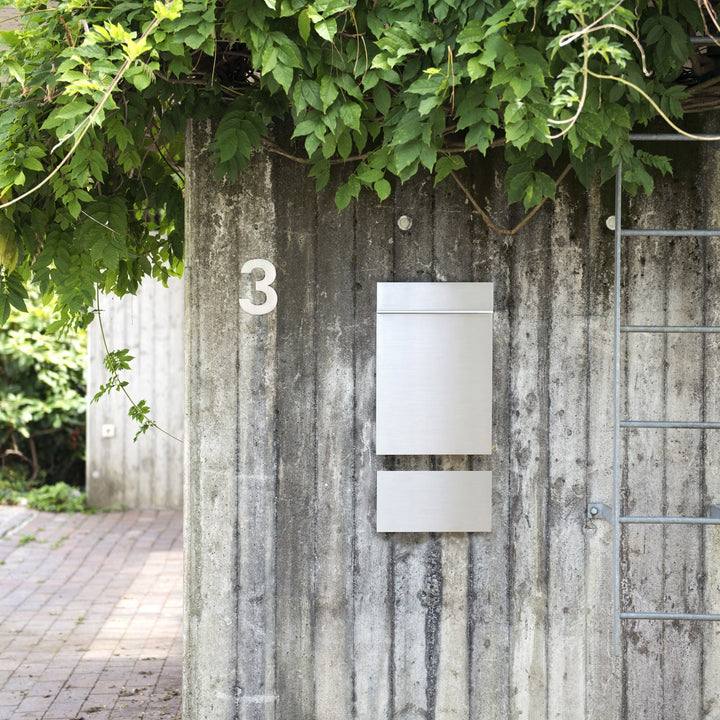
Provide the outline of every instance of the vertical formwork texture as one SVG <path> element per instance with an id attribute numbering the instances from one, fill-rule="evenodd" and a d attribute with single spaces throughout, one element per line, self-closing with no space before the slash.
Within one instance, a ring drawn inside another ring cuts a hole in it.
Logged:
<path id="1" fill-rule="evenodd" d="M 167 288 L 148 278 L 136 296 L 100 296 L 102 322 L 109 351 L 116 351 L 126 348 L 133 357 L 130 372 L 123 372 L 121 379 L 128 382 L 127 390 L 135 402 L 145 400 L 150 407 L 152 419 L 165 430 L 181 440 L 183 432 L 184 368 L 183 281 L 171 278 Z M 87 436 L 86 481 L 89 503 L 96 507 L 124 506 L 130 508 L 182 507 L 183 479 L 183 444 L 156 429 L 151 429 L 134 440 L 140 426 L 128 416 L 130 401 L 122 392 L 111 391 L 96 402 L 89 402 L 87 416 Z M 88 391 L 90 399 L 109 378 L 103 363 L 106 353 L 99 322 L 95 320 L 88 330 Z"/>
<path id="2" fill-rule="evenodd" d="M 717 629 L 712 625 L 636 622 L 625 628 L 621 656 L 612 653 L 612 526 L 586 519 L 587 503 L 611 501 L 613 430 L 613 235 L 604 222 L 612 210 L 612 191 L 562 186 L 555 204 L 544 208 L 513 237 L 489 229 L 451 179 L 435 187 L 425 176 L 400 185 L 384 203 L 367 194 L 339 215 L 332 199 L 343 169 L 334 172 L 330 189 L 318 193 L 302 165 L 260 152 L 238 182 L 215 182 L 206 147 L 211 130 L 201 123 L 188 130 L 186 317 L 186 575 L 184 719 L 351 720 L 639 719 L 720 717 Z M 377 457 L 374 443 L 376 282 L 490 281 L 495 284 L 492 456 Z M 493 470 L 493 532 L 485 534 L 379 534 L 374 531 L 376 470 Z M 717 605 L 717 531 L 709 527 L 687 538 L 670 529 L 652 537 L 628 533 L 622 552 L 629 582 L 623 597 L 627 607 Z M 703 437 L 698 445 L 667 433 L 657 437 L 629 436 L 624 446 L 628 502 L 688 509 L 717 500 L 716 446 Z M 628 256 L 626 284 L 638 299 L 678 320 L 720 313 L 720 304 L 710 300 L 720 245 L 656 248 L 651 239 Z M 720 381 L 711 339 L 683 350 L 670 338 L 662 348 L 648 348 L 647 363 L 627 360 L 627 405 L 660 404 L 672 413 L 714 412 Z M 630 202 L 625 218 L 709 225 L 716 184 L 710 173 L 700 180 L 688 170 L 652 197 Z M 501 160 L 489 158 L 461 174 L 462 181 L 500 226 L 513 226 L 523 210 L 503 204 Z M 277 308 L 264 316 L 249 315 L 238 304 L 253 291 L 242 264 L 260 257 L 277 267 Z M 702 150 L 697 162 L 713 162 L 712 152 Z M 397 225 L 403 214 L 413 221 L 406 231 Z"/>

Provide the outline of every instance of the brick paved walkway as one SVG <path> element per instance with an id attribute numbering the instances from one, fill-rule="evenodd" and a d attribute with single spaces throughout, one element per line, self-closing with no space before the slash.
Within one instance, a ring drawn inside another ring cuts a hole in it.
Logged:
<path id="1" fill-rule="evenodd" d="M 133 720 L 171 719 L 180 718 L 182 569 L 181 512 L 169 511 L 144 511 L 87 515 L 51 514 L 0 506 L 0 720 Z"/>

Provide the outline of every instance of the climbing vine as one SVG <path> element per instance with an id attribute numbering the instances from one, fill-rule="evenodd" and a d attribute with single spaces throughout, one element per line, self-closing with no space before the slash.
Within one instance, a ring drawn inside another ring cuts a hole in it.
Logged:
<path id="1" fill-rule="evenodd" d="M 16 0 L 13 12 L 6 0 L 0 0 L 0 77 L 0 322 L 5 322 L 12 306 L 23 310 L 28 283 L 57 300 L 62 325 L 89 323 L 96 292 L 134 293 L 145 275 L 164 280 L 183 271 L 183 134 L 187 119 L 213 119 L 216 132 L 210 148 L 218 179 L 237 177 L 261 146 L 306 164 L 319 189 L 327 185 L 332 164 L 343 163 L 351 170 L 335 197 L 341 211 L 365 189 L 386 200 L 394 184 L 427 170 L 438 183 L 449 177 L 464 187 L 459 176 L 469 154 L 503 151 L 507 166 L 505 187 L 509 203 L 522 202 L 527 212 L 555 196 L 558 183 L 571 170 L 583 184 L 610 179 L 621 161 L 626 190 L 652 192 L 654 173 L 670 171 L 669 159 L 634 149 L 628 138 L 630 131 L 657 122 L 683 131 L 689 113 L 716 107 L 720 76 L 715 43 L 690 39 L 720 32 L 712 5 L 694 0 L 375 0 L 131 0 L 101 4 L 90 0 Z M 483 215 L 480 200 L 470 197 L 474 208 Z"/>

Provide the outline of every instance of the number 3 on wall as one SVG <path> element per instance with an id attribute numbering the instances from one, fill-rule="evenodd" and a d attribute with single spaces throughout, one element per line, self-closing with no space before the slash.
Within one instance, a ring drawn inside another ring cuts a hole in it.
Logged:
<path id="1" fill-rule="evenodd" d="M 239 302 L 242 309 L 249 314 L 257 315 L 261 315 L 269 313 L 273 311 L 277 305 L 278 297 L 275 290 L 271 285 L 274 281 L 276 277 L 276 268 L 270 261 L 263 259 L 254 259 L 246 261 L 241 269 L 241 274 L 251 274 L 254 269 L 261 269 L 264 275 L 261 279 L 253 281 L 255 291 L 260 292 L 265 296 L 264 302 L 257 304 L 246 298 L 240 298 Z"/>

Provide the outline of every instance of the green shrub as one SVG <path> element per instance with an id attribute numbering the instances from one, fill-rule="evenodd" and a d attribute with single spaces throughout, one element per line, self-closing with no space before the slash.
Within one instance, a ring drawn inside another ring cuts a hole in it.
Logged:
<path id="1" fill-rule="evenodd" d="M 28 470 L 23 464 L 15 466 L 0 468 L 0 505 L 24 505 L 33 509 L 51 512 L 94 512 L 86 505 L 86 493 L 63 482 L 39 487 L 32 487 L 29 481 Z"/>
<path id="2" fill-rule="evenodd" d="M 74 485 L 84 485 L 85 427 L 85 333 L 70 331 L 60 336 L 45 333 L 45 329 L 54 319 L 51 307 L 35 302 L 28 313 L 14 312 L 0 331 L 0 469 L 5 477 L 17 481 L 24 473 L 30 487 L 45 483 L 67 482 Z"/>
<path id="3" fill-rule="evenodd" d="M 60 481 L 53 485 L 48 485 L 30 490 L 26 496 L 27 506 L 38 510 L 52 512 L 82 512 L 86 510 L 85 493 Z"/>
<path id="4" fill-rule="evenodd" d="M 28 479 L 29 474 L 27 467 L 20 465 L 10 465 L 12 466 L 0 467 L 0 504 L 9 505 L 17 504 L 24 495 L 30 489 Z"/>

